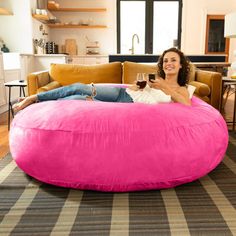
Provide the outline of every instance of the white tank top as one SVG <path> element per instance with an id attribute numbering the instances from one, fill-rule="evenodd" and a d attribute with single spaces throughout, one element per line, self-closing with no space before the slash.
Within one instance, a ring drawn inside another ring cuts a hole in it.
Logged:
<path id="1" fill-rule="evenodd" d="M 152 88 L 148 85 L 142 90 L 135 91 L 128 88 L 127 87 L 126 92 L 130 95 L 133 100 L 133 102 L 138 103 L 156 104 L 157 103 L 169 103 L 172 101 L 170 95 L 166 95 L 163 91 L 156 89 Z"/>

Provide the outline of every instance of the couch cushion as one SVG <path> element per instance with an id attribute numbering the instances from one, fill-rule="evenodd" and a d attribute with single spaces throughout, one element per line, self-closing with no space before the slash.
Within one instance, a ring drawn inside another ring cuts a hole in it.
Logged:
<path id="1" fill-rule="evenodd" d="M 190 63 L 190 69 L 188 77 L 189 78 L 189 82 L 194 81 L 195 81 L 195 76 L 196 68 L 194 64 L 192 63 Z"/>
<path id="2" fill-rule="evenodd" d="M 127 84 L 132 83 L 136 80 L 136 74 L 139 73 L 156 73 L 157 71 L 157 64 L 152 64 L 154 63 L 146 64 L 132 62 L 126 61 L 123 64 L 123 73 L 122 82 Z M 189 82 L 195 80 L 195 74 L 196 68 L 194 64 L 192 63 L 190 63 Z"/>
<path id="3" fill-rule="evenodd" d="M 123 71 L 122 82 L 126 84 L 131 84 L 135 82 L 137 73 L 157 73 L 157 65 L 155 64 L 144 64 L 132 62 L 126 61 L 123 64 Z"/>
<path id="4" fill-rule="evenodd" d="M 60 83 L 56 81 L 53 81 L 49 83 L 48 84 L 37 89 L 37 93 L 39 93 L 47 91 L 61 87 Z"/>
<path id="5" fill-rule="evenodd" d="M 114 63 L 110 63 L 98 65 L 82 65 L 76 64 L 78 65 L 64 64 L 51 64 L 50 68 L 50 72 L 49 72 L 52 80 L 57 81 L 63 86 L 78 82 L 85 83 L 85 84 L 93 82 L 96 83 L 121 83 L 122 68 L 122 64 L 119 62 L 112 62 Z"/>

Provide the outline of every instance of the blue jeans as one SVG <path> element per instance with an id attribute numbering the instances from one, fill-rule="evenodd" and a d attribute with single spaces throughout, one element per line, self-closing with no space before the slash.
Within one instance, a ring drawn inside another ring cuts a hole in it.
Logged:
<path id="1" fill-rule="evenodd" d="M 86 84 L 77 83 L 67 86 L 65 86 L 52 90 L 45 92 L 40 93 L 37 95 L 38 101 L 45 101 L 63 99 L 74 100 L 72 99 L 82 100 L 86 100 L 86 98 L 92 95 L 92 85 L 90 84 Z M 107 102 L 117 102 L 132 103 L 133 101 L 132 99 L 126 91 L 126 89 L 124 88 L 108 86 L 104 86 L 100 85 L 98 86 L 94 85 L 96 89 L 96 96 L 94 96 L 94 100 L 102 101 Z"/>

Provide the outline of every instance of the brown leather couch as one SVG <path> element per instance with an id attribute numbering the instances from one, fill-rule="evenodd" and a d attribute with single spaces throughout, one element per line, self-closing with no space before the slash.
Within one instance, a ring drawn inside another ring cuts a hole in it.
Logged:
<path id="1" fill-rule="evenodd" d="M 27 78 L 28 86 L 28 94 L 30 95 L 68 85 L 76 82 L 87 83 L 121 83 L 130 84 L 134 82 L 136 78 L 136 74 L 139 72 L 148 73 L 155 73 L 157 69 L 157 66 L 152 64 L 144 64 L 132 62 L 114 62 L 100 65 L 83 65 L 61 64 L 51 64 L 49 71 L 42 71 L 29 74 Z M 190 84 L 196 87 L 194 95 L 200 98 L 217 109 L 219 109 L 221 92 L 222 75 L 220 73 L 209 71 L 205 71 L 197 69 L 191 63 L 191 70 L 189 80 L 189 85 Z"/>

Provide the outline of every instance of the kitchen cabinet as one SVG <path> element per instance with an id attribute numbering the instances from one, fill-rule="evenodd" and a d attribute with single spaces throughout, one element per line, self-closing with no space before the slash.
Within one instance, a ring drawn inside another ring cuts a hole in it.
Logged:
<path id="1" fill-rule="evenodd" d="M 0 106 L 6 105 L 6 95 L 4 83 L 4 77 L 3 64 L 3 60 L 2 53 L 0 53 Z"/>
<path id="2" fill-rule="evenodd" d="M 3 64 L 3 57 L 1 51 L 0 54 L 0 80 L 3 80 L 4 78 Z"/>
<path id="3" fill-rule="evenodd" d="M 4 78 L 5 82 L 9 82 L 15 80 L 20 80 L 21 72 L 21 70 L 19 69 L 12 69 L 8 70 L 4 70 L 4 74 L 5 80 Z"/>
<path id="4" fill-rule="evenodd" d="M 4 84 L 4 80 L 0 79 L 0 106 L 6 105 L 7 102 L 6 97 L 6 92 Z"/>
<path id="5" fill-rule="evenodd" d="M 8 106 L 9 92 L 9 88 L 5 87 L 4 84 L 4 83 L 9 82 L 15 80 L 20 80 L 20 74 L 21 76 L 20 69 L 12 69 L 10 70 L 2 70 L 4 77 L 4 79 L 0 79 L 0 113 L 3 113 L 7 111 L 8 110 Z M 16 100 L 19 98 L 19 87 L 12 87 L 11 92 L 11 101 Z"/>
<path id="6" fill-rule="evenodd" d="M 78 55 L 80 56 L 75 56 L 71 57 L 71 59 L 69 61 L 70 64 L 82 64 L 86 65 L 103 64 L 108 63 L 108 56 L 106 55 Z"/>
<path id="7" fill-rule="evenodd" d="M 2 53 L 0 53 L 0 112 L 1 114 L 4 110 L 5 111 L 3 107 L 3 106 L 7 104 L 6 96 L 6 92 L 4 84 L 5 80 L 4 82 L 4 75 L 3 64 L 3 60 Z"/>
<path id="8" fill-rule="evenodd" d="M 8 101 L 8 94 L 9 90 L 4 85 L 4 83 L 9 82 L 15 80 L 20 80 L 21 77 L 21 73 L 20 68 L 15 64 L 17 64 L 14 60 L 14 59 L 17 55 L 18 54 L 10 53 L 4 54 L 0 53 L 0 113 L 6 112 L 8 107 L 7 105 Z M 17 99 L 19 96 L 19 89 L 17 88 L 13 88 L 11 92 L 12 96 L 12 100 Z"/>
<path id="9" fill-rule="evenodd" d="M 37 54 L 39 55 L 34 55 L 34 71 L 38 71 L 47 70 L 50 68 L 50 64 L 54 63 L 57 64 L 65 64 L 67 61 L 67 57 L 69 56 L 62 54 L 41 54 L 43 55 Z"/>
<path id="10" fill-rule="evenodd" d="M 45 70 L 49 70 L 50 66 L 50 64 L 54 63 L 55 64 L 63 64 L 68 63 L 68 56 L 64 54 L 20 54 L 21 74 L 21 78 L 25 80 L 26 80 L 29 73 L 31 73 Z"/>

